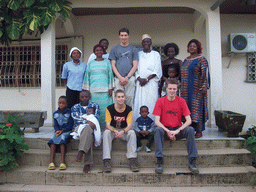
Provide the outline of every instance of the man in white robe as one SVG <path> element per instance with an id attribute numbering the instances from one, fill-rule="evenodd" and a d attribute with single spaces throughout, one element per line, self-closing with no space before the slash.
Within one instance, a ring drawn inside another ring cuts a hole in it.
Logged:
<path id="1" fill-rule="evenodd" d="M 160 55 L 157 51 L 151 50 L 151 47 L 152 43 L 151 38 L 148 34 L 144 34 L 142 38 L 142 42 L 143 50 L 139 52 L 139 61 L 138 68 L 135 74 L 136 80 L 136 89 L 134 102 L 133 113 L 133 121 L 135 122 L 138 117 L 140 116 L 139 112 L 140 108 L 142 105 L 146 105 L 148 107 L 150 114 L 149 112 L 149 117 L 153 120 L 155 119 L 154 115 L 152 115 L 153 110 L 156 102 L 159 97 L 158 94 L 158 84 L 162 76 L 161 56 Z"/>

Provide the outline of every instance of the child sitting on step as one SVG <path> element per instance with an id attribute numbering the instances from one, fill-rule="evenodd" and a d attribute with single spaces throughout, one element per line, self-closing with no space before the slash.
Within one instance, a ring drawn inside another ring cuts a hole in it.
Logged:
<path id="1" fill-rule="evenodd" d="M 137 138 L 137 152 L 141 150 L 142 148 L 141 138 L 142 139 L 147 139 L 148 141 L 146 145 L 146 152 L 151 152 L 151 151 L 150 147 L 154 140 L 154 121 L 147 115 L 149 114 L 148 107 L 144 105 L 140 107 L 140 114 L 141 116 L 137 118 L 136 123 L 134 130 L 136 134 Z"/>
<path id="2" fill-rule="evenodd" d="M 71 133 L 73 126 L 73 119 L 71 116 L 71 111 L 67 106 L 67 100 L 66 96 L 60 96 L 58 102 L 58 110 L 53 113 L 55 134 L 49 141 L 48 144 L 50 148 L 50 163 L 48 167 L 49 170 L 53 170 L 56 168 L 54 163 L 55 153 L 56 151 L 61 152 L 61 160 L 59 170 L 64 170 L 66 169 L 65 158 L 66 149 L 66 145 L 70 137 L 70 133 Z"/>

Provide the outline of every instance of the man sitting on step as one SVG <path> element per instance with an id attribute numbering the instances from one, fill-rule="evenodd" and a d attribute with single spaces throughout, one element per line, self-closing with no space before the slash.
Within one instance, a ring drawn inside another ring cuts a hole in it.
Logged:
<path id="1" fill-rule="evenodd" d="M 139 172 L 136 149 L 137 148 L 136 137 L 134 130 L 132 130 L 132 108 L 125 104 L 126 97 L 124 91 L 119 89 L 115 93 L 115 97 L 116 103 L 108 106 L 106 110 L 105 120 L 106 122 L 106 129 L 103 134 L 103 172 L 111 172 L 111 165 L 110 161 L 111 157 L 112 140 L 115 138 L 120 139 L 127 141 L 127 151 L 126 155 L 130 162 L 130 167 L 131 171 L 135 172 Z"/>
<path id="2" fill-rule="evenodd" d="M 171 141 L 175 141 L 176 139 L 180 139 L 185 137 L 187 141 L 187 147 L 189 162 L 189 168 L 193 174 L 200 173 L 196 166 L 195 161 L 196 157 L 198 156 L 197 149 L 195 141 L 194 132 L 194 128 L 190 126 L 191 122 L 190 112 L 186 103 L 184 99 L 180 97 L 176 96 L 178 88 L 178 81 L 175 79 L 170 79 L 166 81 L 166 86 L 167 96 L 158 99 L 156 103 L 154 108 L 153 115 L 155 115 L 155 125 L 157 126 L 154 133 L 155 147 L 155 156 L 157 159 L 157 164 L 155 170 L 156 173 L 163 173 L 163 150 L 164 136 L 167 135 Z M 185 121 L 182 125 L 182 116 L 185 116 Z"/>

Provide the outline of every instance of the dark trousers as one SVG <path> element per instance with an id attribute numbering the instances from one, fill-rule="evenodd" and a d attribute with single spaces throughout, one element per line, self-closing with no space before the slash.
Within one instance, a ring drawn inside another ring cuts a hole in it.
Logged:
<path id="1" fill-rule="evenodd" d="M 76 103 L 80 103 L 80 98 L 79 100 L 80 92 L 81 91 L 78 91 L 72 90 L 67 87 L 66 92 L 67 101 L 68 103 L 67 108 L 71 109 L 73 105 L 78 104 Z"/>
<path id="2" fill-rule="evenodd" d="M 141 139 L 147 139 L 148 141 L 146 145 L 149 149 L 150 148 L 152 143 L 153 143 L 154 139 L 154 133 L 153 131 L 151 132 L 146 136 L 144 136 L 138 132 L 136 132 L 137 142 L 137 147 L 141 147 L 142 146 Z"/>
<path id="3" fill-rule="evenodd" d="M 194 134 L 194 128 L 190 126 L 187 127 L 181 131 L 180 132 L 180 133 L 176 135 L 176 139 L 186 138 L 187 144 L 187 148 L 188 156 L 189 158 L 194 157 L 198 157 L 197 149 Z M 158 127 L 157 126 L 154 132 L 155 146 L 155 157 L 163 157 L 163 150 L 164 136 L 167 135 L 165 131 L 162 128 Z M 172 129 L 174 130 L 178 129 L 176 128 L 177 129 Z M 171 128 L 170 130 L 172 130 Z"/>

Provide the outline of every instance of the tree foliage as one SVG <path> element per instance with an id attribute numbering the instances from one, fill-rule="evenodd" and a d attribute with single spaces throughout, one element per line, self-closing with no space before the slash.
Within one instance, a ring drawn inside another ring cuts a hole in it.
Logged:
<path id="1" fill-rule="evenodd" d="M 36 37 L 38 33 L 42 34 L 48 27 L 57 14 L 58 13 L 64 17 L 64 18 L 68 18 L 70 13 L 72 9 L 71 2 L 64 0 L 0 0 L 0 40 L 2 44 L 9 45 L 14 39 L 22 40 L 23 35 L 33 35 L 33 33 Z"/>

